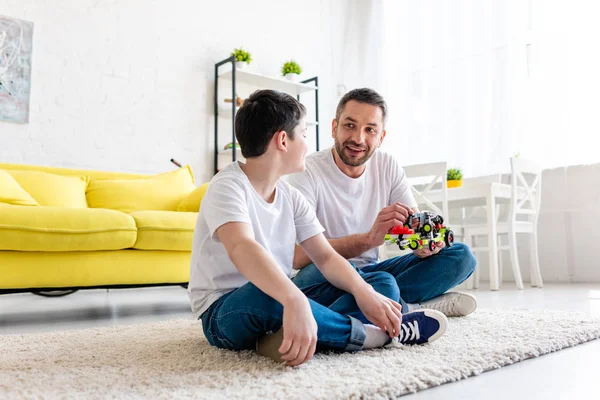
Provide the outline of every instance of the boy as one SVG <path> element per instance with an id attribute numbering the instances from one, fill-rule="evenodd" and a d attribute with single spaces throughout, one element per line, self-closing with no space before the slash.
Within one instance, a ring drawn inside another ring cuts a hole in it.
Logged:
<path id="1" fill-rule="evenodd" d="M 314 212 L 300 192 L 279 179 L 284 175 L 303 171 L 307 149 L 306 138 L 305 108 L 290 95 L 270 90 L 254 92 L 237 113 L 235 124 L 236 136 L 246 161 L 229 164 L 213 178 L 203 201 L 195 230 L 188 292 L 193 310 L 202 321 L 205 335 L 211 345 L 234 350 L 255 349 L 260 353 L 293 367 L 310 360 L 316 350 L 357 351 L 366 348 L 382 347 L 396 337 L 401 343 L 414 344 L 435 340 L 445 332 L 447 320 L 443 314 L 429 309 L 402 316 L 397 283 L 390 274 L 383 272 L 359 275 L 354 268 L 329 245 Z M 290 279 L 296 242 L 300 245 L 329 281 L 325 290 L 319 287 L 319 296 L 311 296 L 309 287 L 304 294 Z"/>

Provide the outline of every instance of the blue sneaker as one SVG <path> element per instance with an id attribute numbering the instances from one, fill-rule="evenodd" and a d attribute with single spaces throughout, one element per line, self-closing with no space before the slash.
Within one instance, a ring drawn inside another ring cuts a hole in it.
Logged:
<path id="1" fill-rule="evenodd" d="M 405 345 L 413 345 L 426 343 L 435 341 L 445 333 L 448 325 L 448 319 L 442 312 L 428 309 L 423 309 L 412 312 L 402 315 L 401 331 L 399 336 L 393 339 L 393 343 Z"/>

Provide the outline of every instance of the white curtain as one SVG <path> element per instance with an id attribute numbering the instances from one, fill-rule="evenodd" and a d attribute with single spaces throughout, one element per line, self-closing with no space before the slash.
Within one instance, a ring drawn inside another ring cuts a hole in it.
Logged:
<path id="1" fill-rule="evenodd" d="M 426 0 L 421 1 L 395 0 L 349 1 L 344 19 L 345 35 L 341 51 L 337 55 L 339 84 L 348 89 L 363 86 L 373 87 L 385 96 L 391 109 L 384 149 L 396 154 L 404 165 L 436 161 L 448 161 L 451 167 L 463 168 L 466 177 L 509 171 L 509 158 L 516 154 L 533 159 L 546 168 L 571 163 L 600 161 L 597 151 L 588 148 L 573 154 L 567 143 L 577 125 L 572 120 L 573 115 L 582 113 L 570 93 L 580 85 L 573 85 L 574 69 L 567 61 L 567 50 L 571 46 L 561 34 L 565 29 L 566 18 L 556 18 L 573 3 L 564 1 L 551 2 L 536 0 L 462 0 L 458 1 Z M 579 6 L 578 11 L 584 14 L 586 6 Z M 591 115 L 586 114 L 588 123 L 592 122 Z M 576 28 L 570 34 L 575 37 Z"/>

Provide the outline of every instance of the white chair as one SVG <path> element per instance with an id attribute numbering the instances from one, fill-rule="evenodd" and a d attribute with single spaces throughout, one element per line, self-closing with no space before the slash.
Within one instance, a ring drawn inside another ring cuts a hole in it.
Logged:
<path id="1" fill-rule="evenodd" d="M 448 208 L 447 183 L 447 162 L 432 163 L 411 165 L 403 167 L 407 178 L 411 184 L 411 189 L 416 202 L 421 210 L 427 209 L 442 215 L 446 224 L 448 224 L 449 213 Z M 394 256 L 409 253 L 409 250 L 402 252 L 396 247 L 392 250 L 388 246 L 384 245 L 380 247 L 380 255 L 382 260 Z M 437 205 L 430 201 L 427 197 L 428 192 L 432 190 L 439 190 L 442 189 L 443 197 L 441 208 Z"/>
<path id="2" fill-rule="evenodd" d="M 499 245 L 498 249 L 500 254 L 503 250 L 509 250 L 512 268 L 518 289 L 524 289 L 520 269 L 517 248 L 517 233 L 526 233 L 532 235 L 532 240 L 530 249 L 531 265 L 530 271 L 531 275 L 531 286 L 543 287 L 538 255 L 537 230 L 537 224 L 540 206 L 541 182 L 541 169 L 527 160 L 520 158 L 511 158 L 511 201 L 507 221 L 498 221 L 497 230 L 499 235 L 508 235 L 508 246 Z M 487 224 L 464 224 L 465 242 L 470 245 L 474 252 L 488 251 L 488 247 L 473 247 L 473 240 L 475 236 L 487 235 Z M 475 289 L 479 286 L 479 274 L 475 273 L 472 278 Z M 468 287 L 472 286 L 467 282 Z"/>
<path id="3" fill-rule="evenodd" d="M 416 201 L 420 209 L 426 209 L 437 213 L 443 216 L 446 224 L 449 224 L 448 198 L 447 189 L 447 162 L 432 163 L 404 166 L 403 168 L 407 177 L 411 183 L 415 182 L 417 184 L 412 184 L 412 191 Z M 442 201 L 441 208 L 428 199 L 427 195 L 430 190 L 442 190 Z"/>
<path id="4" fill-rule="evenodd" d="M 482 224 L 487 224 L 487 213 L 486 206 L 481 206 L 462 207 L 450 210 L 454 222 L 452 228 L 463 234 L 463 242 L 473 250 L 473 238 L 468 231 L 468 226 L 474 226 Z M 499 173 L 490 175 L 463 179 L 462 186 L 467 187 L 487 183 L 502 183 L 503 175 Z M 479 288 L 480 276 L 480 269 L 477 267 L 470 278 L 465 283 L 467 289 Z M 502 213 L 501 205 L 496 205 L 496 222 Z M 499 254 L 500 259 L 501 261 L 501 254 Z M 502 264 L 500 260 L 500 265 Z"/>

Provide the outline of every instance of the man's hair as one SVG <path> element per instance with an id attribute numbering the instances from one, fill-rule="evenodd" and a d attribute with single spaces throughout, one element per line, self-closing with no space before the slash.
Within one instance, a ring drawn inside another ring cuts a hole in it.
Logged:
<path id="1" fill-rule="evenodd" d="M 306 113 L 306 108 L 293 97 L 288 94 L 273 90 L 258 90 L 250 95 L 244 102 L 236 115 L 235 122 L 235 132 L 242 154 L 245 158 L 258 157 L 265 153 L 269 143 L 275 133 L 284 130 L 293 141 L 294 137 L 294 130 Z"/>
<path id="2" fill-rule="evenodd" d="M 336 120 L 339 122 L 340 117 L 347 103 L 353 100 L 362 103 L 378 106 L 382 110 L 383 118 L 383 126 L 386 127 L 387 117 L 387 105 L 383 97 L 373 89 L 367 88 L 360 88 L 349 91 L 341 98 L 336 109 Z"/>

